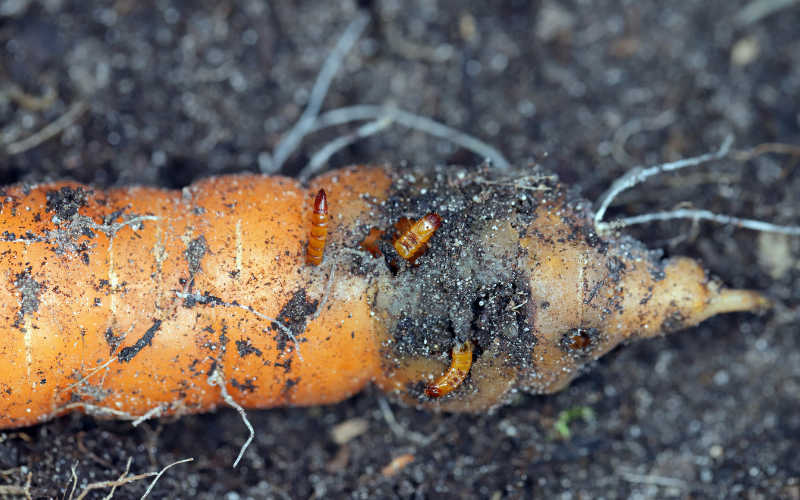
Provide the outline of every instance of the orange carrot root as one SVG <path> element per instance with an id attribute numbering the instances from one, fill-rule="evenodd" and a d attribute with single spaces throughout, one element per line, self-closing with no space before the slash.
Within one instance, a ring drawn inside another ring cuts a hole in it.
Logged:
<path id="1" fill-rule="evenodd" d="M 0 259 L 6 275 L 0 291 L 0 394 L 0 429 L 30 425 L 76 409 L 101 417 L 136 420 L 211 410 L 226 402 L 248 408 L 335 403 L 353 395 L 371 381 L 398 400 L 447 411 L 481 411 L 507 402 L 515 389 L 546 394 L 567 385 L 583 366 L 629 338 L 658 335 L 692 325 L 720 312 L 759 310 L 769 305 L 757 292 L 723 290 L 691 259 L 655 260 L 642 245 L 628 238 L 597 237 L 586 202 L 572 197 L 550 179 L 543 190 L 523 191 L 505 176 L 489 183 L 443 171 L 424 177 L 424 183 L 395 182 L 401 177 L 384 168 L 351 167 L 312 181 L 316 196 L 308 249 L 301 250 L 307 234 L 307 213 L 302 210 L 306 190 L 295 180 L 277 177 L 235 176 L 206 179 L 180 192 L 135 188 L 93 192 L 72 183 L 6 188 L 0 204 Z M 371 232 L 370 252 L 386 254 L 390 244 L 378 237 L 400 219 L 426 215 L 395 244 L 399 253 L 408 259 L 436 231 L 423 263 L 399 268 L 357 249 Z M 326 273 L 318 267 L 326 245 L 334 250 L 339 271 Z M 471 339 L 453 351 L 452 365 L 441 361 L 440 352 L 460 339 Z M 335 207 L 336 231 L 327 232 L 328 206 Z M 423 381 L 445 371 L 445 375 L 427 388 Z"/>

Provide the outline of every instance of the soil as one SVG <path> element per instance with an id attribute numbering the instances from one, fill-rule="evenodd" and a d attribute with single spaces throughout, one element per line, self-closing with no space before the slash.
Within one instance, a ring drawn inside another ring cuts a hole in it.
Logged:
<path id="1" fill-rule="evenodd" d="M 437 414 L 392 406 L 398 424 L 415 434 L 393 431 L 380 410 L 381 394 L 372 388 L 338 405 L 247 412 L 257 435 L 237 468 L 231 466 L 249 433 L 235 410 L 139 425 L 72 415 L 39 426 L 0 434 L 0 487 L 24 487 L 29 472 L 32 498 L 63 498 L 76 463 L 77 493 L 88 483 L 118 479 L 130 457 L 132 474 L 156 471 L 180 459 L 195 458 L 164 472 L 149 498 L 320 498 L 749 498 L 800 499 L 800 287 L 800 239 L 769 236 L 709 223 L 671 222 L 632 228 L 628 232 L 667 254 L 701 258 L 710 271 L 734 287 L 759 289 L 777 303 L 766 315 L 729 314 L 661 339 L 632 343 L 609 354 L 563 392 L 548 396 L 524 396 L 488 415 Z M 715 150 L 729 132 L 736 136 L 735 149 L 746 150 L 764 142 L 800 143 L 800 5 L 759 19 L 747 16 L 744 0 L 484 2 L 373 0 L 362 3 L 373 19 L 333 83 L 322 110 L 360 104 L 387 104 L 434 119 L 490 143 L 518 166 L 536 161 L 594 201 L 628 167 L 678 159 Z M 302 1 L 133 1 L 1 0 L 0 5 L 0 183 L 74 179 L 99 189 L 134 184 L 181 188 L 204 176 L 255 171 L 302 112 L 320 67 L 358 7 L 352 2 Z M 725 160 L 651 180 L 624 195 L 610 216 L 669 210 L 682 203 L 722 213 L 785 224 L 800 224 L 798 156 L 765 154 L 745 162 Z M 356 163 L 478 165 L 483 159 L 440 139 L 395 126 L 335 154 L 331 168 Z M 79 102 L 88 107 L 62 134 L 12 155 L 7 148 L 56 120 Z M 349 124 L 311 134 L 281 170 L 295 175 L 326 142 L 355 128 Z M 114 499 L 141 498 L 151 478 L 118 487 Z M 343 423 L 363 432 L 343 444 L 336 426 Z M 567 438 L 558 415 L 583 415 L 569 423 Z M 86 498 L 104 498 L 110 489 L 90 491 Z M 383 469 L 399 456 L 397 469 Z"/>

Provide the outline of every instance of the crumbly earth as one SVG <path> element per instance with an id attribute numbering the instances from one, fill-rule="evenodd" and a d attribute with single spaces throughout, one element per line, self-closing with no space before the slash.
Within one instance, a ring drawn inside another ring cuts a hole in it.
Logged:
<path id="1" fill-rule="evenodd" d="M 134 474 L 154 470 L 189 456 L 196 461 L 175 466 L 161 477 L 150 497 L 187 498 L 644 498 L 800 498 L 800 415 L 800 347 L 796 329 L 800 318 L 800 240 L 767 237 L 709 224 L 678 222 L 629 230 L 651 248 L 702 259 L 709 270 L 734 287 L 760 289 L 778 304 L 768 315 L 728 314 L 663 339 L 633 343 L 606 356 L 566 391 L 552 396 L 526 396 L 488 416 L 435 414 L 392 406 L 401 426 L 430 439 L 395 433 L 381 415 L 378 390 L 369 390 L 341 404 L 323 407 L 248 412 L 257 435 L 238 468 L 230 468 L 248 432 L 234 410 L 139 425 L 74 416 L 0 436 L 0 486 L 23 486 L 30 471 L 32 497 L 62 497 L 75 462 L 79 485 L 118 478 L 130 456 Z M 747 1 L 661 2 L 439 2 L 368 2 L 373 21 L 332 88 L 323 108 L 386 103 L 433 118 L 490 142 L 518 166 L 534 159 L 594 201 L 631 164 L 649 164 L 707 152 L 732 131 L 741 150 L 766 142 L 800 143 L 800 10 L 795 5 L 758 21 L 736 21 Z M 32 149 L 0 160 L 1 184 L 70 178 L 102 188 L 130 183 L 180 188 L 205 175 L 257 170 L 259 154 L 272 148 L 301 112 L 322 62 L 355 10 L 335 2 L 121 2 L 101 4 L 58 2 L 0 2 L 0 120 L 3 148 L 55 120 L 81 99 L 91 107 L 61 135 Z M 625 194 L 611 215 L 668 210 L 683 202 L 722 213 L 788 224 L 799 224 L 800 170 L 790 156 L 764 155 L 745 163 L 729 160 L 653 180 Z M 479 165 L 482 160 L 441 140 L 393 127 L 334 156 L 332 166 L 369 162 Z M 297 172 L 321 145 L 353 128 L 344 127 L 314 133 L 284 168 L 286 174 Z M 569 439 L 556 431 L 559 414 L 575 407 L 591 407 L 595 418 L 571 422 Z M 343 444 L 334 441 L 334 428 L 345 421 L 367 431 Z M 147 485 L 137 481 L 118 488 L 113 498 L 140 498 Z M 35 96 L 58 93 L 51 105 L 38 109 L 13 89 Z M 392 459 L 408 453 L 415 459 L 393 475 L 381 471 Z M 619 143 L 638 118 L 639 131 Z M 87 495 L 103 499 L 108 489 Z"/>

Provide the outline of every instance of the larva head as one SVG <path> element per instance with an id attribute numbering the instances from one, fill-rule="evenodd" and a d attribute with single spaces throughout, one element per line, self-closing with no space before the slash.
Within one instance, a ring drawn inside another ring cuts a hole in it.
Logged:
<path id="1" fill-rule="evenodd" d="M 328 212 L 328 207 L 327 198 L 325 190 L 321 188 L 317 193 L 315 197 L 314 206 L 313 210 L 315 214 L 323 214 L 327 216 Z"/>
<path id="2" fill-rule="evenodd" d="M 481 411 L 507 401 L 516 388 L 538 393 L 552 392 L 565 386 L 586 365 L 629 338 L 654 336 L 693 325 L 717 313 L 732 310 L 753 310 L 767 304 L 756 292 L 722 291 L 719 284 L 707 278 L 703 269 L 690 259 L 659 260 L 641 244 L 629 238 L 599 238 L 593 231 L 588 203 L 567 193 L 542 174 L 499 178 L 451 171 L 401 176 L 394 185 L 395 192 L 385 201 L 383 228 L 403 216 L 418 217 L 435 210 L 442 216 L 442 224 L 416 268 L 401 261 L 388 242 L 381 247 L 387 261 L 403 262 L 394 272 L 382 275 L 374 307 L 381 328 L 385 329 L 385 375 L 378 384 L 410 403 L 452 411 Z M 440 377 L 450 365 L 452 348 L 469 339 L 475 344 L 472 368 L 463 384 L 442 398 L 432 399 L 424 395 L 425 386 Z"/>

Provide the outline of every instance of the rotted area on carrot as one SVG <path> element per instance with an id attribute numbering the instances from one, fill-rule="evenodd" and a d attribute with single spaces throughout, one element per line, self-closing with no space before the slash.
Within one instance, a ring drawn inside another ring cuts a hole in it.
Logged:
<path id="1" fill-rule="evenodd" d="M 206 179 L 181 192 L 136 188 L 97 192 L 70 183 L 6 189 L 0 216 L 5 231 L 0 242 L 7 283 L 3 286 L 0 382 L 0 428 L 27 426 L 75 409 L 110 419 L 209 411 L 222 404 L 224 393 L 245 408 L 326 404 L 346 399 L 372 381 L 398 401 L 445 411 L 483 411 L 509 401 L 518 389 L 542 394 L 558 390 L 581 372 L 582 367 L 629 338 L 653 336 L 696 323 L 720 311 L 763 309 L 768 303 L 755 292 L 724 290 L 689 259 L 659 260 L 632 238 L 596 235 L 589 205 L 537 168 L 506 172 L 457 168 L 397 171 L 376 167 L 353 167 L 325 174 L 304 187 L 296 180 L 278 177 L 235 176 Z M 439 218 L 426 248 L 408 260 L 393 245 L 404 236 L 393 227 L 401 218 L 424 220 L 430 213 Z M 307 250 L 316 194 L 324 188 L 328 210 L 324 252 L 316 266 L 307 264 Z M 454 367 L 456 350 L 464 373 L 434 398 L 424 390 Z M 360 250 L 370 234 L 369 252 Z M 459 348 L 469 344 L 468 360 Z"/>

